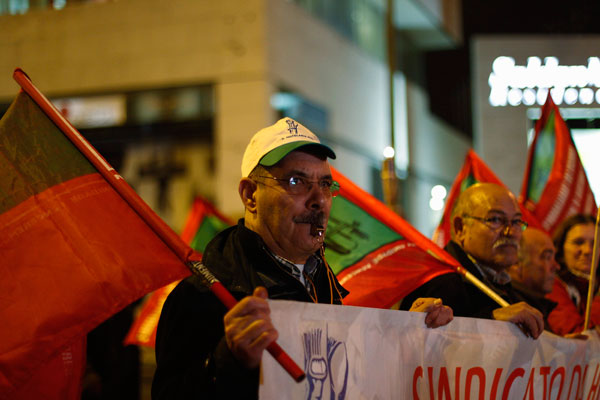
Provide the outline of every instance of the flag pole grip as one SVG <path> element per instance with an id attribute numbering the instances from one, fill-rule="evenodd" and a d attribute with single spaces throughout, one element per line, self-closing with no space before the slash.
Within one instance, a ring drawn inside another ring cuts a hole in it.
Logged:
<path id="1" fill-rule="evenodd" d="M 238 302 L 232 295 L 212 273 L 207 269 L 205 265 L 197 261 L 193 261 L 188 264 L 193 273 L 201 277 L 205 284 L 218 299 L 229 309 L 233 308 Z M 290 375 L 298 383 L 304 380 L 306 374 L 287 353 L 274 341 L 268 345 L 266 349 L 274 358 Z"/>

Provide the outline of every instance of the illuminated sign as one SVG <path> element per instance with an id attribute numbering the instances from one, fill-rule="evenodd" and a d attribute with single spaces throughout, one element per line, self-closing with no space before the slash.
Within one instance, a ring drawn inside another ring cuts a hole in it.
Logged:
<path id="1" fill-rule="evenodd" d="M 544 57 L 544 64 L 539 57 L 528 57 L 526 65 L 517 65 L 512 57 L 500 56 L 495 59 L 492 64 L 492 71 L 489 76 L 488 81 L 490 88 L 489 103 L 494 107 L 523 105 L 530 106 L 544 104 L 549 90 L 555 103 L 559 105 L 563 103 L 567 105 L 581 104 L 588 105 L 595 103 L 600 104 L 600 57 L 589 57 L 587 65 L 560 65 L 557 57 Z"/>

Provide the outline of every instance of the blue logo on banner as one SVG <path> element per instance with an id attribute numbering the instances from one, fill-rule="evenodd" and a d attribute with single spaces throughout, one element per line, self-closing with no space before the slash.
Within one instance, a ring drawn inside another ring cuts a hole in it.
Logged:
<path id="1" fill-rule="evenodd" d="M 345 400 L 346 394 L 349 366 L 345 343 L 327 335 L 327 331 L 323 339 L 322 329 L 318 328 L 304 333 L 304 362 L 308 385 L 307 400 L 319 399 L 328 399 L 322 395 L 329 390 L 329 400 Z"/>

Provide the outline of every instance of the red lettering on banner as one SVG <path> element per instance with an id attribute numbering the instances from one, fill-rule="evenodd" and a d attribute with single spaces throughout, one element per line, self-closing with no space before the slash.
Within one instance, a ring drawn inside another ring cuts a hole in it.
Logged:
<path id="1" fill-rule="evenodd" d="M 418 397 L 417 384 L 418 378 L 421 378 L 423 375 L 423 368 L 420 366 L 415 369 L 415 371 L 413 375 L 413 400 L 420 400 L 419 395 Z"/>
<path id="2" fill-rule="evenodd" d="M 576 372 L 578 376 L 577 382 L 577 387 L 574 393 L 574 400 L 582 400 L 583 384 L 584 384 L 587 373 L 588 366 L 586 365 L 582 374 L 581 365 L 576 365 L 574 366 L 569 387 L 569 390 L 567 395 L 567 399 L 571 399 L 571 391 L 573 387 L 573 384 L 575 377 Z"/>
<path id="3" fill-rule="evenodd" d="M 429 388 L 430 396 L 430 400 L 434 400 L 434 396 L 433 379 L 433 367 L 428 367 Z"/>
<path id="4" fill-rule="evenodd" d="M 460 381 L 461 367 L 457 367 L 455 373 L 455 400 L 460 400 Z"/>
<path id="5" fill-rule="evenodd" d="M 497 391 L 500 377 L 502 373 L 503 369 L 501 368 L 497 368 L 493 381 L 490 393 L 490 400 L 495 400 L 496 398 Z"/>
<path id="6" fill-rule="evenodd" d="M 547 400 L 547 384 L 548 382 L 547 377 L 549 374 L 551 370 L 551 368 L 547 366 L 543 367 L 540 367 L 540 373 L 543 377 L 543 400 Z"/>
<path id="7" fill-rule="evenodd" d="M 535 368 L 532 368 L 525 392 L 523 399 L 527 398 L 526 397 L 529 392 L 529 400 L 535 400 L 534 387 L 534 382 Z"/>
<path id="8" fill-rule="evenodd" d="M 571 379 L 567 396 L 567 400 L 571 398 L 571 391 L 573 386 L 573 382 L 575 378 L 575 374 L 577 373 L 578 377 L 577 384 L 577 388 L 575 392 L 575 399 L 577 399 L 577 392 L 579 389 L 579 381 L 581 378 L 581 368 L 579 365 L 575 365 L 572 372 Z"/>
<path id="9" fill-rule="evenodd" d="M 505 384 L 505 385 L 502 396 L 502 400 L 508 400 L 511 387 L 514 381 L 517 377 L 523 377 L 526 371 L 522 368 L 517 368 L 510 374 Z"/>
<path id="10" fill-rule="evenodd" d="M 599 366 L 597 363 L 597 365 L 588 394 L 587 399 L 588 400 L 594 399 L 593 395 L 594 395 L 596 399 L 600 393 L 599 389 L 600 381 L 600 375 L 598 375 L 598 370 Z"/>
<path id="11" fill-rule="evenodd" d="M 438 386 L 438 399 L 441 400 L 444 398 L 450 400 L 452 400 L 450 393 L 450 390 L 448 376 L 447 372 L 446 367 L 442 367 L 440 371 L 439 381 Z M 455 399 L 458 400 L 458 397 Z"/>
<path id="12" fill-rule="evenodd" d="M 552 375 L 550 381 L 548 393 L 549 393 L 549 400 L 551 397 L 553 384 L 556 377 L 559 373 L 561 377 L 558 395 L 555 397 L 557 400 L 561 398 L 561 396 L 564 384 L 565 376 L 565 369 L 564 367 L 560 367 L 556 369 L 556 370 Z"/>
<path id="13" fill-rule="evenodd" d="M 485 398 L 484 393 L 485 395 L 485 371 L 480 367 L 471 367 L 467 372 L 466 382 L 465 389 L 465 400 L 469 400 L 471 392 L 471 383 L 474 375 L 479 377 L 479 399 L 484 400 Z"/>
<path id="14" fill-rule="evenodd" d="M 584 393 L 583 395 L 584 385 L 586 380 L 588 368 L 588 365 L 586 364 L 582 374 L 580 382 L 578 387 L 577 394 L 577 400 L 582 400 Z"/>

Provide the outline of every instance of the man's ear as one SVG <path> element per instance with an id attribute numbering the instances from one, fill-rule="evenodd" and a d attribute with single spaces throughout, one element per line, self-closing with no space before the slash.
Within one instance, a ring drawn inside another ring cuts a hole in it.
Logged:
<path id="1" fill-rule="evenodd" d="M 256 196 L 257 184 L 252 180 L 248 178 L 242 178 L 239 184 L 238 189 L 239 194 L 242 201 L 246 210 L 255 214 L 256 210 Z"/>
<path id="2" fill-rule="evenodd" d="M 452 219 L 452 224 L 451 229 L 455 230 L 454 231 L 454 238 L 455 236 L 457 242 L 461 244 L 461 240 L 464 233 L 464 223 L 463 219 L 459 216 L 455 216 L 453 220 Z"/>

